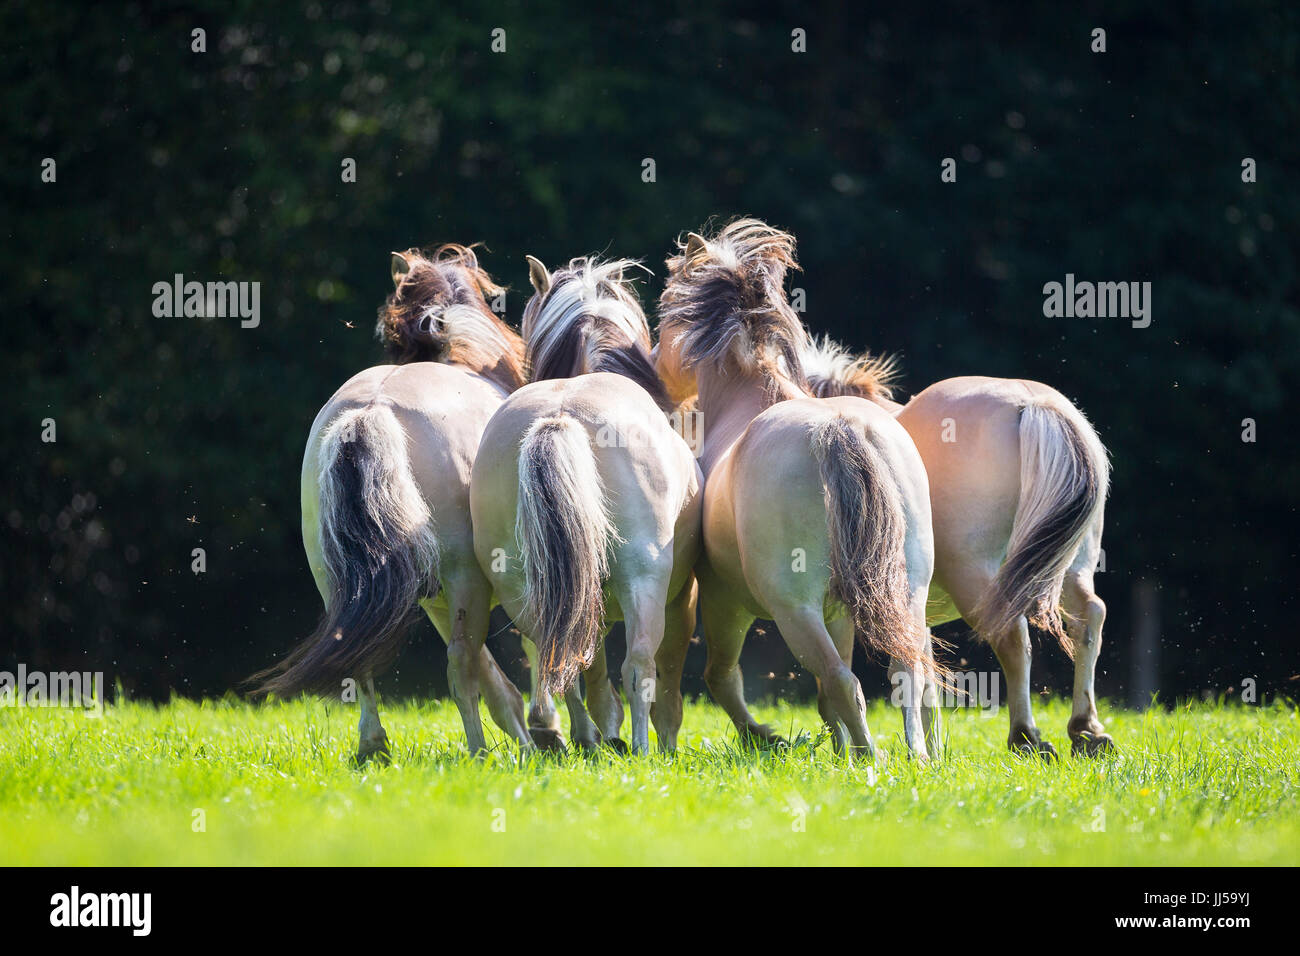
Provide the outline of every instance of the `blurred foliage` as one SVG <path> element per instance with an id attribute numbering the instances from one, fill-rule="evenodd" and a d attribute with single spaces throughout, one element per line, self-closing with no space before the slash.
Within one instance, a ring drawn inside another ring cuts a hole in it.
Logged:
<path id="1" fill-rule="evenodd" d="M 388 250 L 447 240 L 486 242 L 485 266 L 510 286 L 509 316 L 516 321 L 526 298 L 526 251 L 553 263 L 591 251 L 643 257 L 658 273 L 644 291 L 656 296 L 672 238 L 714 216 L 759 215 L 798 236 L 810 326 L 859 347 L 902 352 L 908 392 L 949 375 L 976 373 L 1042 379 L 1077 401 L 1097 425 L 1116 463 L 1099 588 L 1111 609 L 1100 690 L 1114 694 L 1127 677 L 1130 587 L 1145 576 L 1162 587 L 1165 694 L 1225 687 L 1247 676 L 1294 694 L 1298 646 L 1285 629 L 1295 610 L 1297 462 L 1290 431 L 1300 354 L 1295 224 L 1299 219 L 1300 10 L 1282 3 L 1110 4 L 1102 15 L 1051 7 L 1032 14 L 991 3 L 956 3 L 942 19 L 918 7 L 809 13 L 800 4 L 671 4 L 597 17 L 556 2 L 506 3 L 462 17 L 444 4 L 198 2 L 179 4 L 5 4 L 0 12 L 3 78 L 6 378 L 16 394 L 3 421 L 9 489 L 3 512 L 4 660 L 114 672 L 137 694 L 220 692 L 308 632 L 319 607 L 299 542 L 297 470 L 312 416 L 345 378 L 382 358 L 371 334 L 374 310 L 388 290 Z M 1041 286 L 1070 272 L 1082 279 L 1152 281 L 1153 325 L 1140 331 L 1121 319 L 1044 319 Z M 152 286 L 180 272 L 188 280 L 261 282 L 261 327 L 241 330 L 238 319 L 154 318 Z M 406 679 L 429 682 L 441 648 L 424 627 Z M 940 159 L 957 158 L 958 182 L 940 183 Z M 1258 160 L 1258 184 L 1241 182 L 1242 157 Z M 1108 52 L 1089 52 L 1093 27 L 1106 27 Z M 57 183 L 40 182 L 42 158 L 57 160 Z M 1258 443 L 1240 441 L 1244 417 L 1258 421 Z M 207 549 L 207 573 L 190 572 L 194 547 Z M 791 52 L 792 28 L 807 30 L 807 53 Z M 44 418 L 57 421 L 57 443 L 40 442 Z M 356 159 L 357 182 L 340 181 L 343 158 Z M 207 53 L 191 52 L 192 29 L 206 30 Z M 506 52 L 489 49 L 495 27 L 506 29 Z M 645 157 L 655 159 L 657 182 L 641 181 Z"/>

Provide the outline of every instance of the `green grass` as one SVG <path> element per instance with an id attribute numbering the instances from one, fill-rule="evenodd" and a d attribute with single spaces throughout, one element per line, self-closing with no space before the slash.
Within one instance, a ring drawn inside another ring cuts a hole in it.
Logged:
<path id="1" fill-rule="evenodd" d="M 706 700 L 687 707 L 682 750 L 674 757 L 520 757 L 506 744 L 479 762 L 467 757 L 455 708 L 448 702 L 386 707 L 381 711 L 395 751 L 392 766 L 354 769 L 355 709 L 303 701 L 257 708 L 234 701 L 177 702 L 161 707 L 127 703 L 96 719 L 65 710 L 0 708 L 0 864 L 887 864 L 1294 865 L 1300 862 L 1300 722 L 1295 705 L 1262 707 L 1200 705 L 1142 714 L 1103 708 L 1103 717 L 1123 752 L 1103 760 L 1064 759 L 1051 765 L 1005 752 L 1006 712 L 983 720 L 975 710 L 947 714 L 948 755 L 938 764 L 919 768 L 903 757 L 899 714 L 879 702 L 868 715 L 881 752 L 875 768 L 834 758 L 810 707 L 759 706 L 759 716 L 795 733 L 796 745 L 787 753 L 742 751 L 721 713 Z M 1053 699 L 1037 707 L 1040 727 L 1064 751 L 1069 703 Z M 194 832 L 194 810 L 203 810 L 205 830 Z"/>

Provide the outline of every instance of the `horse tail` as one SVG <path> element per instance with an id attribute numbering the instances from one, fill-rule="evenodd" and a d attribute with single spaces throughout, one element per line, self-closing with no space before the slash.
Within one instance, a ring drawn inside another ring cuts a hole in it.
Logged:
<path id="1" fill-rule="evenodd" d="M 323 435 L 318 456 L 321 542 L 329 589 L 325 613 L 315 631 L 278 664 L 249 678 L 258 682 L 254 694 L 287 697 L 307 690 L 323 694 L 338 692 L 342 679 L 367 677 L 392 663 L 419 597 L 436 595 L 438 554 L 431 513 L 417 486 L 410 467 L 405 432 L 389 405 L 373 404 L 343 412 L 330 423 Z"/>
<path id="2" fill-rule="evenodd" d="M 830 543 L 831 594 L 849 610 L 864 648 L 897 659 L 910 668 L 929 669 L 928 657 L 911 612 L 905 548 L 907 524 L 901 494 L 887 460 L 854 423 L 840 414 L 816 426 L 812 446 L 824 485 Z"/>
<path id="3" fill-rule="evenodd" d="M 1026 404 L 1020 412 L 1020 494 L 1005 559 L 976 611 L 980 632 L 992 640 L 1008 632 L 1021 615 L 1056 638 L 1072 656 L 1074 647 L 1065 630 L 1059 608 L 1064 576 L 1089 527 L 1100 517 L 1108 491 L 1109 467 L 1106 449 L 1082 413 L 1061 396 L 1052 396 Z"/>
<path id="4" fill-rule="evenodd" d="M 559 694 L 571 687 L 581 670 L 590 664 L 603 623 L 603 582 L 608 574 L 608 552 L 617 535 L 607 509 L 606 499 L 586 429 L 575 419 L 564 414 L 535 421 L 521 443 L 518 466 L 519 490 L 516 531 L 524 571 L 523 621 L 537 648 L 539 662 L 538 693 Z"/>

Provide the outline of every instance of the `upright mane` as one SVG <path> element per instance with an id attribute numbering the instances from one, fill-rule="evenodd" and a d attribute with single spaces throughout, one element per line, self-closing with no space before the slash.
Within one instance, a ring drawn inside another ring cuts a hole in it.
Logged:
<path id="1" fill-rule="evenodd" d="M 484 296 L 495 296 L 504 291 L 480 266 L 472 249 L 455 243 L 445 243 L 428 255 L 414 248 L 394 259 L 404 261 L 407 271 L 394 270 L 396 287 L 379 311 L 376 336 L 383 341 L 390 358 L 398 364 L 427 361 L 466 366 L 480 371 L 512 391 L 524 383 L 522 339 L 490 310 Z"/>
<path id="2" fill-rule="evenodd" d="M 773 387 L 782 377 L 806 392 L 802 355 L 810 343 L 809 336 L 787 300 L 783 283 L 788 269 L 797 269 L 794 236 L 754 219 L 738 219 L 709 239 L 691 233 L 685 241 L 678 240 L 679 255 L 668 260 L 669 278 L 659 305 L 661 341 L 669 336 L 679 351 L 683 367 L 711 366 L 724 372 L 734 369 L 745 375 L 757 376 Z"/>
<path id="3" fill-rule="evenodd" d="M 895 356 L 875 355 L 868 352 L 856 356 L 826 335 L 811 340 L 801 356 L 809 392 L 818 397 L 855 396 L 871 400 L 892 400 L 894 384 L 900 372 Z"/>
<path id="4" fill-rule="evenodd" d="M 672 404 L 650 358 L 651 340 L 648 323 L 627 274 L 630 269 L 642 267 L 636 260 L 624 259 L 601 262 L 595 257 L 578 257 L 549 275 L 549 288 L 534 295 L 526 306 L 522 324 L 526 353 L 526 365 L 530 381 L 569 377 L 596 372 L 610 372 L 627 377 L 643 387 L 666 413 L 672 411 Z"/>

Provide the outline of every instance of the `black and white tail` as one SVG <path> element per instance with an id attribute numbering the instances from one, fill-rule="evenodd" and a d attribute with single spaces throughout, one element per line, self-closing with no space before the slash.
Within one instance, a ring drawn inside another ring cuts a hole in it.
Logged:
<path id="1" fill-rule="evenodd" d="M 338 693 L 345 678 L 361 679 L 381 670 L 395 658 L 407 625 L 420 597 L 436 595 L 438 554 L 431 513 L 411 474 L 405 431 L 389 406 L 374 404 L 341 413 L 326 429 L 319 448 L 319 509 L 322 550 L 329 586 L 326 612 L 316 630 L 280 663 L 251 677 L 258 685 L 253 693 L 286 697 L 306 691 L 328 694 Z"/>
<path id="2" fill-rule="evenodd" d="M 1019 423 L 1020 455 L 1020 493 L 1006 557 L 977 611 L 979 630 L 986 639 L 995 640 L 1009 631 L 1023 614 L 1031 623 L 1056 637 L 1068 654 L 1074 652 L 1059 611 L 1064 576 L 1086 532 L 1100 517 L 1108 491 L 1109 463 L 1105 447 L 1081 412 L 1062 397 L 1052 396 L 1024 406 Z"/>
<path id="3" fill-rule="evenodd" d="M 523 623 L 538 650 L 538 687 L 540 693 L 563 693 L 592 660 L 604 619 L 603 583 L 609 572 L 609 549 L 618 536 L 610 518 L 603 489 L 586 429 L 575 419 L 563 415 L 537 420 L 522 440 L 518 465 L 519 489 L 516 529 L 525 579 Z"/>

